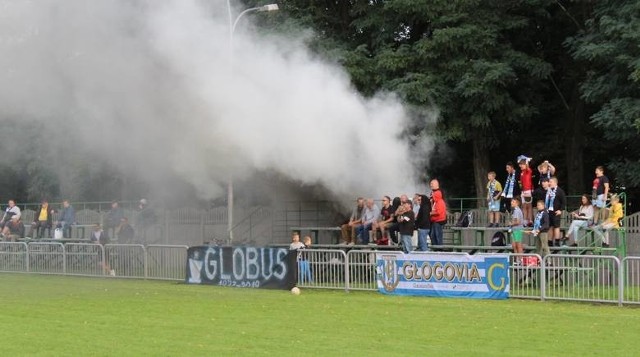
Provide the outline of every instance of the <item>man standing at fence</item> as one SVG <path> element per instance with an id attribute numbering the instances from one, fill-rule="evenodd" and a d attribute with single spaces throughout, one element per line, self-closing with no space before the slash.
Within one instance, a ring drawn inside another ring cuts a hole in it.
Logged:
<path id="1" fill-rule="evenodd" d="M 431 227 L 430 236 L 432 245 L 443 245 L 443 228 L 446 223 L 447 216 L 446 213 L 446 203 L 445 201 L 437 179 L 433 179 L 430 183 L 430 188 L 432 189 L 431 200 L 432 207 L 430 212 L 431 220 Z"/>
<path id="2" fill-rule="evenodd" d="M 364 208 L 364 198 L 358 197 L 356 201 L 356 205 L 353 209 L 350 216 L 349 221 L 341 226 L 342 244 L 354 245 L 355 243 L 356 230 L 362 222 L 362 215 Z"/>
<path id="3" fill-rule="evenodd" d="M 431 229 L 431 204 L 428 197 L 425 195 L 419 195 L 419 201 L 420 203 L 418 212 L 416 216 L 415 225 L 418 232 L 418 251 L 428 251 L 428 246 L 427 239 Z"/>
<path id="4" fill-rule="evenodd" d="M 399 224 L 399 231 L 403 248 L 404 253 L 409 253 L 413 250 L 412 243 L 412 237 L 414 232 L 415 226 L 415 215 L 413 211 L 411 202 L 404 202 L 401 207 L 400 214 L 396 217 Z"/>

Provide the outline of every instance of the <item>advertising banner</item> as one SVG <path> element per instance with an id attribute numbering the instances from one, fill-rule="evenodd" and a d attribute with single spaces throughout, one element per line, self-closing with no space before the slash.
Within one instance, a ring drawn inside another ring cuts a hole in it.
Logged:
<path id="1" fill-rule="evenodd" d="M 290 289 L 296 284 L 296 252 L 281 248 L 228 247 L 197 246 L 188 248 L 187 273 L 185 282 L 192 284 L 211 284 L 225 286 L 253 288 Z"/>
<path id="2" fill-rule="evenodd" d="M 385 294 L 433 296 L 438 297 L 460 297 L 490 299 L 506 299 L 509 295 L 509 258 L 505 255 L 481 255 L 413 254 L 376 253 L 376 266 L 378 291 Z"/>

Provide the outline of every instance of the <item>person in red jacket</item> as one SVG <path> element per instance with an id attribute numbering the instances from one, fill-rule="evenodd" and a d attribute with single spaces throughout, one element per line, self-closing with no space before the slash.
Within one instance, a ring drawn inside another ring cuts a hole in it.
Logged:
<path id="1" fill-rule="evenodd" d="M 432 245 L 442 245 L 443 241 L 443 228 L 446 223 L 446 204 L 444 200 L 442 192 L 439 188 L 439 180 L 435 179 L 430 181 L 430 187 L 432 191 L 431 196 L 431 201 L 432 207 L 430 215 L 432 225 L 430 235 Z"/>

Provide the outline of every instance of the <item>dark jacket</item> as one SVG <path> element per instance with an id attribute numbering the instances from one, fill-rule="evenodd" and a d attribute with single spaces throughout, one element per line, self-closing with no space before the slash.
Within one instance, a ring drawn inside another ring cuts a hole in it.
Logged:
<path id="1" fill-rule="evenodd" d="M 424 195 L 420 195 L 421 201 L 420 207 L 415 221 L 415 225 L 417 229 L 430 229 L 431 225 L 431 204 L 428 196 Z"/>
<path id="2" fill-rule="evenodd" d="M 91 241 L 96 242 L 96 241 L 103 245 L 106 244 L 110 243 L 110 239 L 106 231 L 102 230 L 99 239 L 96 235 L 96 231 L 92 231 L 90 237 Z"/>
<path id="3" fill-rule="evenodd" d="M 412 235 L 415 227 L 415 219 L 414 212 L 411 210 L 408 211 L 398 216 L 399 220 L 399 231 L 401 235 Z"/>
<path id="4" fill-rule="evenodd" d="M 555 196 L 554 200 L 552 202 L 552 206 L 554 209 L 554 211 L 561 210 L 565 210 L 567 202 L 565 192 L 559 187 L 556 188 Z"/>
<path id="5" fill-rule="evenodd" d="M 53 226 L 52 225 L 52 219 L 53 214 L 55 211 L 49 204 L 47 207 L 48 213 L 47 211 L 47 216 L 46 225 L 49 227 Z M 39 221 L 39 219 L 40 213 L 43 207 L 41 204 L 38 209 L 35 212 L 33 221 L 35 222 Z"/>
<path id="6" fill-rule="evenodd" d="M 121 219 L 125 217 L 124 212 L 124 210 L 120 207 L 116 207 L 118 208 L 113 208 L 108 212 L 106 220 L 106 227 L 116 227 L 120 224 L 121 220 Z"/>
<path id="7" fill-rule="evenodd" d="M 10 220 L 6 225 L 9 229 L 10 234 L 12 235 L 16 235 L 22 239 L 25 235 L 25 227 L 22 221 L 23 220 Z"/>
<path id="8" fill-rule="evenodd" d="M 550 225 L 550 221 L 548 212 L 544 211 L 543 212 L 540 223 L 540 227 L 539 231 L 542 232 L 548 232 Z"/>
<path id="9" fill-rule="evenodd" d="M 76 222 L 76 217 L 74 208 L 70 205 L 70 206 L 66 208 L 64 207 L 61 209 L 58 221 L 63 222 L 64 222 L 68 225 L 73 224 Z"/>

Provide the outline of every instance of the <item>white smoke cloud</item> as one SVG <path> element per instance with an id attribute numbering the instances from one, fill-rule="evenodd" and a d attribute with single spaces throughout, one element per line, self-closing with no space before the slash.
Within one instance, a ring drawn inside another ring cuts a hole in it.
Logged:
<path id="1" fill-rule="evenodd" d="M 399 100 L 388 94 L 366 99 L 355 93 L 346 74 L 339 68 L 316 59 L 296 40 L 256 36 L 241 28 L 235 33 L 232 63 L 230 58 L 229 27 L 224 0 L 214 6 L 195 0 L 139 1 L 115 0 L 65 0 L 11 1 L 0 1 L 0 119 L 37 120 L 63 129 L 67 134 L 81 139 L 82 149 L 109 160 L 125 170 L 135 170 L 150 177 L 171 173 L 180 175 L 206 197 L 220 196 L 232 170 L 234 178 L 248 177 L 258 171 L 270 171 L 307 185 L 321 184 L 336 194 L 380 195 L 389 192 L 413 192 L 416 186 L 415 157 L 426 155 L 431 148 L 430 140 L 418 146 L 421 150 L 411 152 L 407 140 L 400 137 L 410 121 Z"/>

